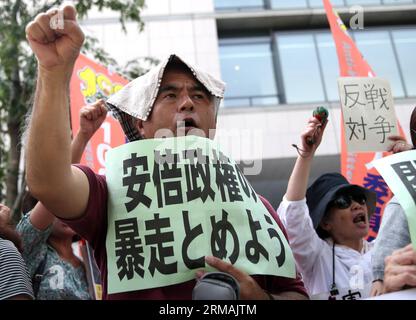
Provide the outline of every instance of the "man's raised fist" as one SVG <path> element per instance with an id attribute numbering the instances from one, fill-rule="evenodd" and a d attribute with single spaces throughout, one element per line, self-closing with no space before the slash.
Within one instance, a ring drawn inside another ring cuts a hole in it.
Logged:
<path id="1" fill-rule="evenodd" d="M 84 35 L 79 25 L 76 20 L 76 10 L 72 5 L 67 5 L 61 9 L 51 9 L 44 13 L 37 15 L 35 19 L 26 26 L 26 36 L 30 45 L 38 60 L 39 66 L 49 71 L 59 70 L 60 72 L 65 71 L 71 73 L 73 65 L 79 54 L 82 45 L 84 41 Z"/>

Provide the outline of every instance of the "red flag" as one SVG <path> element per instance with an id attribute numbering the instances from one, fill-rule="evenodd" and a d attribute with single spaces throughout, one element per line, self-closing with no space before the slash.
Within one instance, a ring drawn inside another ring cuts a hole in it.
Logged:
<path id="1" fill-rule="evenodd" d="M 79 112 L 82 106 L 92 103 L 101 98 L 106 98 L 121 89 L 128 81 L 117 74 L 93 61 L 85 56 L 81 54 L 76 62 L 70 85 L 71 111 L 72 130 L 75 135 L 79 129 Z M 112 148 L 120 145 L 125 142 L 125 136 L 118 122 L 108 113 L 106 119 L 99 130 L 97 131 L 88 144 L 81 160 L 81 163 L 86 165 L 93 169 L 96 173 L 105 174 L 105 152 Z"/>
<path id="2" fill-rule="evenodd" d="M 365 187 L 371 189 L 377 193 L 377 206 L 376 211 L 370 221 L 369 239 L 374 239 L 377 234 L 381 220 L 383 210 L 386 204 L 391 198 L 391 193 L 381 176 L 378 173 L 369 163 L 376 158 L 380 158 L 388 154 L 387 152 L 381 153 L 370 152 L 368 153 L 348 153 L 346 147 L 345 136 L 342 118 L 341 120 L 341 172 L 351 183 L 364 186 Z M 374 72 L 365 60 L 352 39 L 349 35 L 346 27 L 338 15 L 333 9 L 329 0 L 323 0 L 327 16 L 336 47 L 339 63 L 341 77 L 375 77 Z M 400 135 L 404 136 L 401 126 L 398 123 Z"/>

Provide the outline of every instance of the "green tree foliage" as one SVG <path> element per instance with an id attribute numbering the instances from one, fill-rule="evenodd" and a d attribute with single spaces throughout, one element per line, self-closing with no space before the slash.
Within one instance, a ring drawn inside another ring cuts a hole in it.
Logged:
<path id="1" fill-rule="evenodd" d="M 15 214 L 19 212 L 21 196 L 18 191 L 24 189 L 24 179 L 18 179 L 24 175 L 21 169 L 21 156 L 22 146 L 20 138 L 25 122 L 25 116 L 30 106 L 35 86 L 37 64 L 26 40 L 25 31 L 26 25 L 35 18 L 37 14 L 44 12 L 53 7 L 57 7 L 62 4 L 63 0 L 0 0 L 0 7 L 0 201 L 12 208 Z M 118 13 L 122 30 L 126 30 L 125 25 L 128 20 L 137 23 L 138 31 L 142 30 L 143 24 L 140 18 L 140 13 L 144 6 L 144 0 L 79 0 L 73 2 L 77 10 L 79 19 L 85 18 L 90 10 L 95 9 L 101 10 L 109 9 Z M 144 72 L 140 61 L 131 62 L 122 68 L 102 49 L 98 47 L 96 40 L 88 35 L 82 52 L 107 65 L 111 64 L 118 71 L 124 70 L 123 74 L 131 78 Z M 147 65 L 152 64 L 155 60 L 142 61 Z M 17 185 L 23 181 L 21 186 Z"/>

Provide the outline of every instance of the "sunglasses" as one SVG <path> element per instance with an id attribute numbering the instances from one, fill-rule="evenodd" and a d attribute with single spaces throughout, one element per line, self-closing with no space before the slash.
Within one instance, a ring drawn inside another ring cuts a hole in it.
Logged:
<path id="1" fill-rule="evenodd" d="M 338 196 L 328 205 L 332 207 L 339 209 L 346 209 L 350 207 L 352 203 L 353 200 L 361 205 L 365 205 L 367 200 L 366 196 L 364 194 L 360 194 L 348 195 L 343 194 Z"/>

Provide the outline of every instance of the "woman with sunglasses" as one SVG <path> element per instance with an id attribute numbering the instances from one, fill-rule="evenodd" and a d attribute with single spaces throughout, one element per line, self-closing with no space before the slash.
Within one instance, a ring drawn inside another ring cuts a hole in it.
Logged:
<path id="1" fill-rule="evenodd" d="M 287 231 L 291 247 L 298 266 L 303 276 L 305 285 L 312 299 L 357 299 L 369 296 L 372 278 L 371 265 L 371 252 L 372 244 L 364 240 L 369 230 L 369 217 L 375 212 L 376 193 L 357 185 L 351 185 L 340 173 L 330 173 L 322 175 L 307 189 L 310 170 L 314 154 L 321 141 L 327 123 L 321 123 L 317 118 L 311 118 L 306 129 L 301 136 L 301 148 L 298 148 L 299 154 L 288 183 L 287 191 L 278 209 L 278 213 Z"/>

